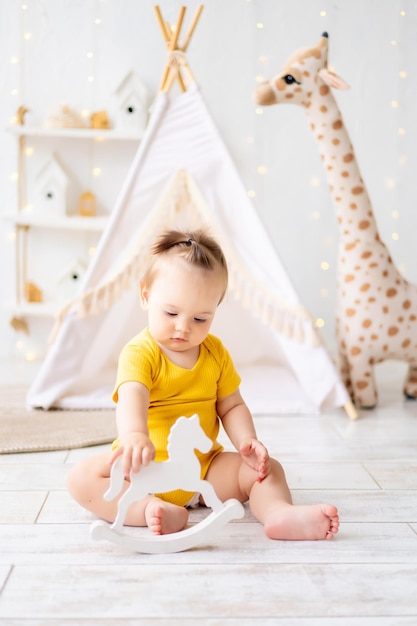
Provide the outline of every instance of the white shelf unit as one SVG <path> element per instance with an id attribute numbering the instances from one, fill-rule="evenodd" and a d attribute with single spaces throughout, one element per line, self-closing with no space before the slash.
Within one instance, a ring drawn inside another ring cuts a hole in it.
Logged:
<path id="1" fill-rule="evenodd" d="M 17 208 L 15 212 L 6 213 L 3 217 L 14 225 L 16 236 L 15 271 L 16 282 L 15 300 L 8 305 L 13 320 L 20 319 L 27 326 L 30 319 L 52 319 L 62 307 L 62 300 L 55 301 L 49 297 L 40 302 L 29 302 L 26 297 L 25 287 L 28 282 L 28 269 L 31 265 L 28 241 L 30 237 L 41 237 L 40 232 L 54 232 L 47 238 L 57 246 L 61 237 L 65 240 L 63 246 L 68 246 L 68 238 L 72 236 L 78 240 L 82 237 L 92 237 L 97 241 L 108 220 L 108 213 L 112 210 L 110 205 L 106 214 L 89 217 L 73 213 L 64 215 L 45 215 L 28 206 L 27 153 L 27 141 L 32 139 L 36 142 L 57 142 L 65 155 L 67 142 L 71 140 L 72 150 L 74 154 L 74 142 L 82 142 L 102 144 L 109 142 L 118 142 L 117 147 L 122 142 L 128 142 L 130 149 L 125 159 L 125 171 L 127 171 L 131 158 L 140 142 L 144 132 L 130 132 L 113 129 L 102 130 L 87 128 L 54 128 L 31 126 L 16 124 L 7 128 L 18 140 L 18 157 Z M 119 147 L 119 154 L 125 149 Z"/>

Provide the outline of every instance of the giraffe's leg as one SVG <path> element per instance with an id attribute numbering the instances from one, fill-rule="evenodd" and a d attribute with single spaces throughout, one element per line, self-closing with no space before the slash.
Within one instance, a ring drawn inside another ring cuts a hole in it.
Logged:
<path id="1" fill-rule="evenodd" d="M 350 364 L 350 374 L 354 400 L 356 405 L 364 409 L 371 409 L 376 406 L 378 398 L 376 383 L 374 376 L 373 366 L 368 363 L 370 362 L 356 361 Z"/>
<path id="2" fill-rule="evenodd" d="M 408 374 L 404 386 L 404 395 L 409 399 L 417 399 L 417 364 L 409 364 Z"/>
<path id="3" fill-rule="evenodd" d="M 353 392 L 350 375 L 349 368 L 349 363 L 347 358 L 345 346 L 344 342 L 339 341 L 338 347 L 339 365 L 339 370 L 341 377 L 343 383 L 352 399 L 353 399 Z"/>

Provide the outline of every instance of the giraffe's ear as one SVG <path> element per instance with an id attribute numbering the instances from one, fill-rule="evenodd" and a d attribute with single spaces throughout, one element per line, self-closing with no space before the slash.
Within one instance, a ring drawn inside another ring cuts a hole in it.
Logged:
<path id="1" fill-rule="evenodd" d="M 334 88 L 344 90 L 349 89 L 349 85 L 341 78 L 332 72 L 324 68 L 319 71 L 320 77 L 330 86 Z"/>

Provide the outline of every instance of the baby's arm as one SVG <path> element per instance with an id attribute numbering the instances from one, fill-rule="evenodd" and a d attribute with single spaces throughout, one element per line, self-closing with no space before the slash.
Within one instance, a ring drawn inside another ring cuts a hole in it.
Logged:
<path id="1" fill-rule="evenodd" d="M 155 449 L 149 437 L 148 430 L 148 424 L 149 392 L 145 385 L 138 382 L 125 382 L 118 388 L 118 401 L 116 411 L 116 416 L 120 445 L 114 450 L 109 459 L 110 465 L 121 455 L 123 459 L 123 471 L 125 476 L 129 476 L 131 470 L 137 473 L 142 465 L 147 465 L 155 458 Z"/>
<path id="2" fill-rule="evenodd" d="M 267 449 L 257 438 L 256 432 L 251 413 L 242 398 L 239 389 L 232 394 L 223 398 L 219 398 L 217 402 L 217 411 L 227 435 L 246 463 L 258 472 L 258 481 L 262 481 L 268 474 L 270 470 L 269 457 Z"/>

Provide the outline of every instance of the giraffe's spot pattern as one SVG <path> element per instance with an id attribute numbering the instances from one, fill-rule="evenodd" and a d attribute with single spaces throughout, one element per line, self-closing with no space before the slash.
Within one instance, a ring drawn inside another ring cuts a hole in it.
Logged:
<path id="1" fill-rule="evenodd" d="M 357 387 L 362 390 L 362 389 L 366 389 L 364 388 L 368 387 L 368 382 L 366 381 L 362 381 L 362 380 L 357 382 Z"/>

